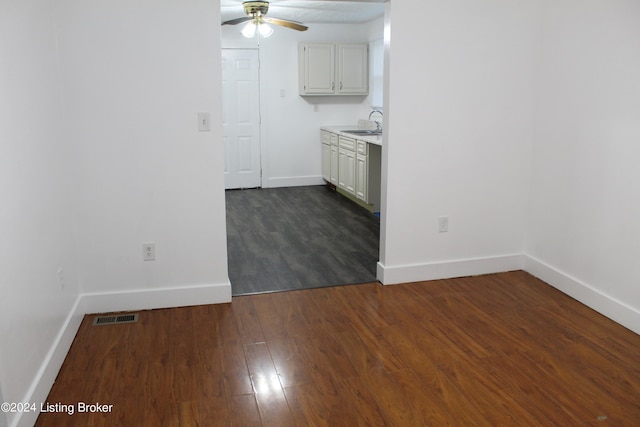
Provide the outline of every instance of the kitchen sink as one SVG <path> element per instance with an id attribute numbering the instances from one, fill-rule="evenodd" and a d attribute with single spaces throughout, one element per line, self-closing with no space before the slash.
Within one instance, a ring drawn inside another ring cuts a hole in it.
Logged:
<path id="1" fill-rule="evenodd" d="M 351 134 L 355 135 L 370 136 L 377 136 L 382 134 L 382 130 L 372 129 L 359 129 L 355 130 L 343 130 L 342 132 Z"/>

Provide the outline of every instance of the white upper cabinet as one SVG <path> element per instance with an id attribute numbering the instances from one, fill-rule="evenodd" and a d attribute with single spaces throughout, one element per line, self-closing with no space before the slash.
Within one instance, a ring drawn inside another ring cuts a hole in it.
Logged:
<path id="1" fill-rule="evenodd" d="M 299 60 L 300 64 L 299 71 L 299 76 L 300 94 L 312 95 L 315 94 L 333 94 L 335 91 L 335 44 L 325 44 L 307 43 L 300 45 L 299 52 Z"/>
<path id="2" fill-rule="evenodd" d="M 368 77 L 368 44 L 304 43 L 300 43 L 299 48 L 299 95 L 367 95 L 369 90 Z"/>
<path id="3" fill-rule="evenodd" d="M 338 58 L 337 65 L 337 82 L 336 93 L 341 94 L 351 95 L 350 94 L 367 95 L 369 90 L 368 79 L 368 44 L 337 44 L 337 51 Z"/>

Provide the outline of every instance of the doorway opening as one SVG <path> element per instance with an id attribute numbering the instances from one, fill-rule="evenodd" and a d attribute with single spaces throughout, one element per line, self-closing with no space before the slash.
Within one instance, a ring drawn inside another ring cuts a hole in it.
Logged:
<path id="1" fill-rule="evenodd" d="M 309 31 L 300 33 L 278 28 L 269 39 L 263 41 L 243 39 L 236 27 L 222 26 L 223 53 L 233 50 L 253 50 L 259 58 L 257 99 L 254 105 L 258 107 L 258 168 L 261 177 L 258 184 L 233 184 L 231 162 L 239 160 L 242 154 L 257 150 L 233 147 L 230 135 L 225 127 L 225 183 L 226 187 L 228 262 L 233 295 L 312 287 L 341 285 L 376 281 L 376 272 L 380 251 L 380 218 L 367 210 L 326 187 L 320 168 L 321 149 L 320 128 L 324 126 L 357 124 L 360 118 L 367 119 L 373 105 L 371 99 L 363 97 L 357 102 L 343 97 L 302 97 L 298 95 L 298 46 L 299 42 L 335 41 L 338 33 L 341 42 L 364 43 L 362 25 L 352 32 L 345 26 L 339 27 L 326 23 L 309 26 Z M 225 77 L 222 91 L 234 100 L 223 103 L 225 126 L 232 120 L 226 107 L 241 98 L 232 95 Z M 384 19 L 380 19 L 379 32 L 367 31 L 367 43 L 381 45 L 380 41 L 384 36 Z M 256 139 L 243 135 L 242 143 L 248 146 Z M 245 170 L 255 170 L 249 159 L 245 157 Z M 250 112 L 249 107 L 239 111 Z"/>

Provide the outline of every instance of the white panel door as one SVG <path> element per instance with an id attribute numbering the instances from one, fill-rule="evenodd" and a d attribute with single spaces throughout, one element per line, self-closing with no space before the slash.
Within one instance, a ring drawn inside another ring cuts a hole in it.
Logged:
<path id="1" fill-rule="evenodd" d="M 223 130 L 225 149 L 225 189 L 261 187 L 260 134 L 259 83 L 259 62 L 258 51 L 253 49 L 222 49 L 223 123 Z"/>

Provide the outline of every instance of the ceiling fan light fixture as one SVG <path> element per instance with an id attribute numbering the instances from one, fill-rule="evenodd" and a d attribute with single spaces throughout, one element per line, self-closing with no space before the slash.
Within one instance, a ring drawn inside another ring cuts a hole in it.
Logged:
<path id="1" fill-rule="evenodd" d="M 272 35 L 274 31 L 269 25 L 264 23 L 260 23 L 258 26 L 258 31 L 260 35 L 262 38 L 266 38 Z"/>
<path id="2" fill-rule="evenodd" d="M 272 35 L 274 31 L 269 25 L 263 22 L 256 20 L 251 20 L 245 25 L 241 31 L 242 35 L 247 38 L 253 38 L 258 33 L 259 37 L 266 38 Z"/>
<path id="3" fill-rule="evenodd" d="M 222 22 L 222 25 L 235 25 L 246 22 L 246 24 L 241 31 L 242 35 L 247 38 L 251 38 L 255 36 L 266 38 L 272 35 L 274 30 L 265 22 L 299 31 L 305 31 L 309 28 L 298 22 L 279 18 L 265 17 L 269 9 L 269 1 L 246 1 L 242 4 L 247 17 L 234 19 Z"/>
<path id="4" fill-rule="evenodd" d="M 241 31 L 241 33 L 244 37 L 248 38 L 252 38 L 256 34 L 257 26 L 254 20 L 250 21 L 245 25 Z"/>

